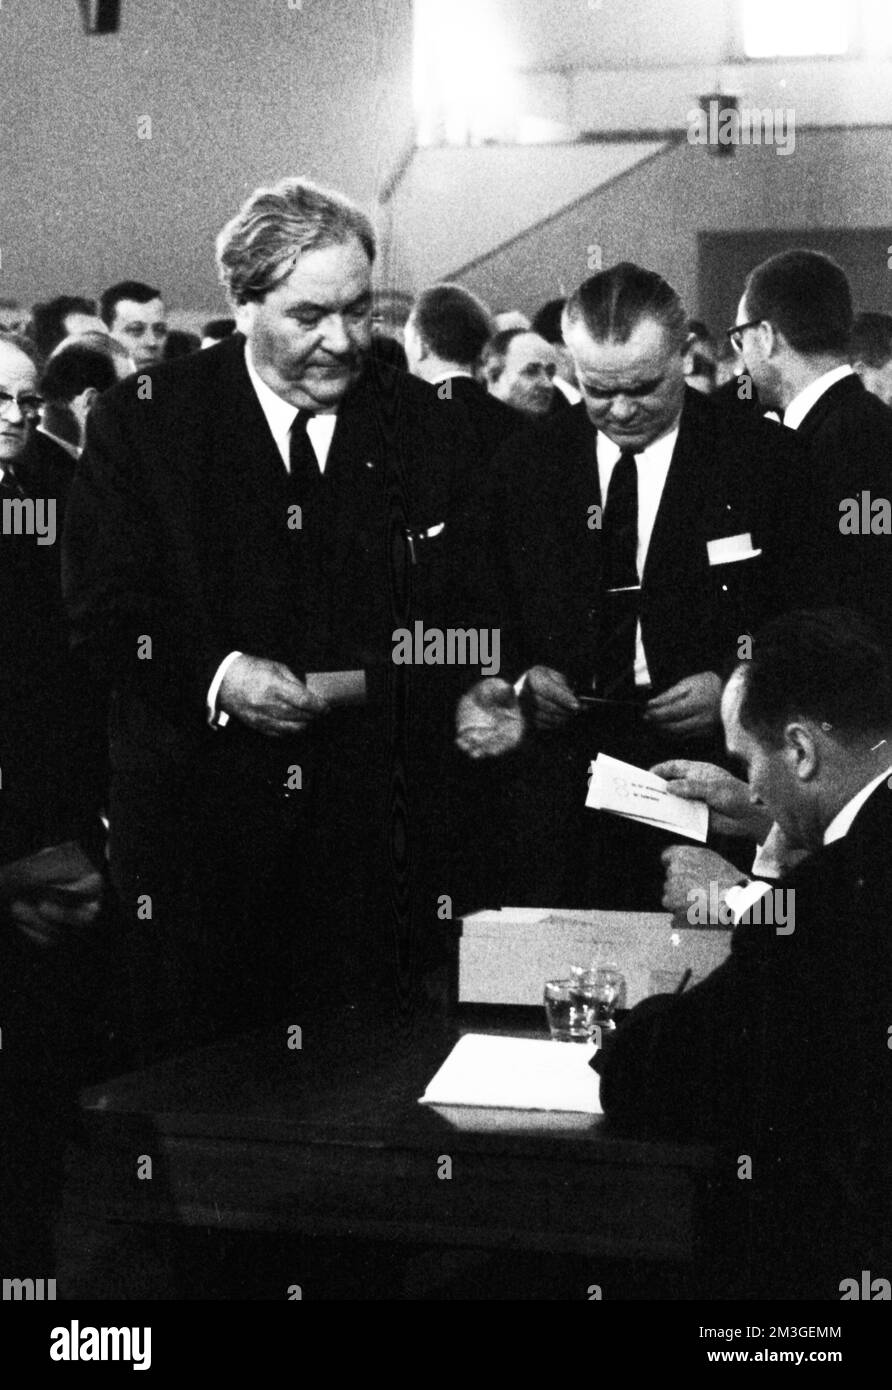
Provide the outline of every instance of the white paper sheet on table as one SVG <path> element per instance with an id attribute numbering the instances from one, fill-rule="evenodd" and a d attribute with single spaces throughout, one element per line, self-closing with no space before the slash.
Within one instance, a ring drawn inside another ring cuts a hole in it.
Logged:
<path id="1" fill-rule="evenodd" d="M 586 801 L 587 807 L 616 814 L 705 843 L 708 832 L 709 813 L 707 804 L 699 800 L 687 800 L 669 793 L 665 779 L 601 753 L 591 765 L 591 775 Z"/>
<path id="2" fill-rule="evenodd" d="M 592 1115 L 601 1114 L 598 1074 L 587 1064 L 596 1051 L 593 1045 L 468 1033 L 461 1038 L 428 1085 L 419 1103 L 433 1105 L 489 1107 L 531 1110 L 580 1112 Z"/>

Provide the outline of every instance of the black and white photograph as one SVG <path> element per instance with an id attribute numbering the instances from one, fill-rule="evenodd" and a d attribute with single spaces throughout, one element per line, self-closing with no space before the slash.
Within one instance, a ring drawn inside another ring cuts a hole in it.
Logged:
<path id="1" fill-rule="evenodd" d="M 339 1337 L 338 1302 L 586 1302 L 600 1369 L 861 1363 L 889 1320 L 841 1305 L 892 1301 L 892 3 L 887 0 L 0 0 L 0 1320 L 26 1374 L 89 1374 L 92 1361 L 169 1377 L 189 1364 L 182 1338 L 204 1328 L 224 1371 L 242 1354 L 251 1375 L 307 1334 Z M 287 1313 L 244 1304 L 317 1304 Z"/>

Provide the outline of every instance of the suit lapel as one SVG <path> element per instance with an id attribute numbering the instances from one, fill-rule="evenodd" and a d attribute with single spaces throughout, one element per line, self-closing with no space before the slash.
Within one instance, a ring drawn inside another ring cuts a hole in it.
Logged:
<path id="1" fill-rule="evenodd" d="M 853 399 L 861 395 L 865 389 L 859 377 L 851 375 L 836 382 L 821 396 L 808 412 L 801 422 L 796 432 L 804 439 L 808 440 L 821 429 L 827 419 L 849 399 Z"/>
<path id="2" fill-rule="evenodd" d="M 710 417 L 704 412 L 701 421 L 697 402 L 686 398 L 680 419 L 679 431 L 652 531 L 642 579 L 643 588 L 655 582 L 661 574 L 677 572 L 684 562 L 695 558 L 691 548 L 692 538 L 699 542 L 702 532 L 700 521 L 709 490 L 704 491 L 704 461 L 714 458 L 713 442 L 709 434 Z"/>
<path id="3" fill-rule="evenodd" d="M 344 501 L 338 508 L 338 523 L 331 538 L 334 574 L 341 571 L 362 532 L 369 528 L 377 530 L 379 509 L 385 489 L 387 462 L 385 443 L 378 426 L 374 395 L 367 377 L 363 376 L 347 394 L 341 403 L 326 465 L 326 485 Z"/>
<path id="4" fill-rule="evenodd" d="M 600 529 L 589 524 L 593 516 L 592 507 L 602 505 L 597 458 L 598 436 L 587 416 L 584 405 L 578 404 L 566 413 L 566 425 L 561 424 L 561 438 L 554 455 L 556 471 L 551 479 L 553 501 L 544 513 L 553 515 L 558 525 L 557 553 L 565 553 L 568 570 L 576 572 L 575 586 L 581 593 L 596 594 L 600 592 L 600 577 L 603 559 Z"/>
<path id="5" fill-rule="evenodd" d="M 246 497 L 279 499 L 287 494 L 287 473 L 259 400 L 248 375 L 244 354 L 245 340 L 241 335 L 232 335 L 219 349 L 217 389 L 208 397 L 212 401 L 213 417 L 210 422 L 210 432 L 214 442 L 212 455 L 215 484 L 221 492 L 232 491 L 238 494 L 243 505 Z"/>

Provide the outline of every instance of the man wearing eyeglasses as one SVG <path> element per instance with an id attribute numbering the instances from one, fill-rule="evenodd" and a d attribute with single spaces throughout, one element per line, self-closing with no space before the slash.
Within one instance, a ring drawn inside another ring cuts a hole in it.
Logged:
<path id="1" fill-rule="evenodd" d="M 67 1122 L 74 1114 L 75 1079 L 68 1060 L 78 1054 L 76 1007 L 85 1007 L 74 979 L 84 960 L 85 931 L 98 917 L 101 893 L 98 799 L 92 815 L 74 685 L 67 667 L 67 635 L 62 613 L 57 546 L 43 545 L 31 522 L 34 504 L 16 470 L 39 416 L 38 368 L 28 340 L 0 332 L 0 807 L 0 1058 L 0 1264 L 6 1269 L 53 1271 L 49 1221 L 59 1189 Z"/>
<path id="2" fill-rule="evenodd" d="M 0 484 L 5 479 L 8 488 L 15 473 L 15 462 L 23 452 L 34 424 L 39 417 L 42 400 L 37 390 L 38 372 L 36 364 L 23 345 L 19 345 L 11 335 L 5 335 L 0 342 Z"/>
<path id="3" fill-rule="evenodd" d="M 801 500 L 804 526 L 821 580 L 821 600 L 859 609 L 872 619 L 892 648 L 892 541 L 882 517 L 882 503 L 892 501 L 892 412 L 866 389 L 849 362 L 849 343 L 854 321 L 850 286 L 843 269 L 825 254 L 805 249 L 781 253 L 756 266 L 747 279 L 734 330 L 743 358 L 763 403 L 781 413 L 785 427 L 796 432 L 810 456 L 808 485 Z"/>
<path id="4" fill-rule="evenodd" d="M 458 744 L 474 758 L 499 753 L 512 744 L 523 708 L 540 734 L 527 742 L 519 801 L 529 838 L 522 857 L 538 877 L 522 886 L 528 901 L 622 907 L 660 906 L 658 834 L 584 809 L 588 763 L 601 751 L 643 767 L 694 747 L 718 749 L 720 670 L 756 622 L 784 605 L 778 518 L 795 527 L 796 441 L 761 419 L 721 411 L 685 385 L 686 315 L 676 292 L 658 274 L 625 262 L 590 278 L 571 296 L 564 313 L 564 338 L 573 357 L 583 401 L 524 446 L 507 447 L 502 461 L 504 484 L 492 540 L 502 596 L 503 652 L 510 650 L 517 695 L 502 681 L 484 681 L 464 699 L 459 712 Z M 523 830 L 510 837 L 523 845 Z"/>

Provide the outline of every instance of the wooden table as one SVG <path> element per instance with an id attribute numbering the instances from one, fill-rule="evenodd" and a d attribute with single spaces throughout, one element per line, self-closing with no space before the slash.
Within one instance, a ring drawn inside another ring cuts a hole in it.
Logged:
<path id="1" fill-rule="evenodd" d="M 289 1047 L 287 1027 L 218 1044 L 97 1086 L 83 1096 L 87 1147 L 72 1174 L 68 1207 L 93 1220 L 357 1238 L 446 1246 L 585 1254 L 601 1258 L 686 1265 L 695 1257 L 696 1210 L 710 1167 L 711 1151 L 702 1147 L 637 1141 L 614 1134 L 603 1117 L 492 1110 L 465 1110 L 461 1129 L 417 1100 L 460 1031 L 497 1031 L 542 1037 L 541 1010 L 481 1010 L 464 1010 L 459 1024 L 431 1029 L 422 1038 L 389 1034 L 382 1044 L 349 1019 L 339 1034 L 311 1022 L 303 1027 L 300 1049 Z"/>

